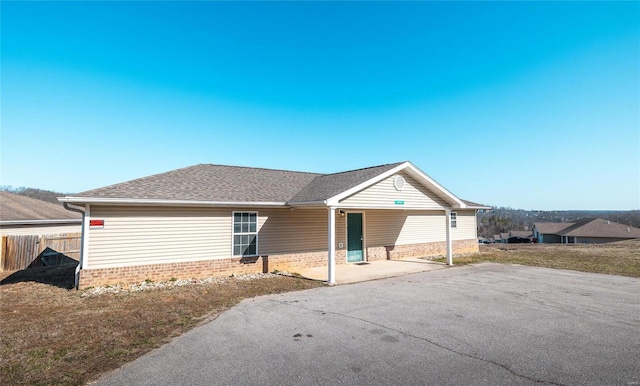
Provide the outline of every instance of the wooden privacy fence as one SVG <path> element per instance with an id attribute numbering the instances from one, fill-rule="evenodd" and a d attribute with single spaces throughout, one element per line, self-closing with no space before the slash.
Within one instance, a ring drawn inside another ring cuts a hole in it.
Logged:
<path id="1" fill-rule="evenodd" d="M 65 233 L 67 234 L 47 235 L 10 235 L 2 236 L 2 251 L 0 267 L 3 271 L 10 271 L 43 266 L 43 257 L 52 264 L 62 261 L 79 260 L 81 244 L 81 233 Z"/>

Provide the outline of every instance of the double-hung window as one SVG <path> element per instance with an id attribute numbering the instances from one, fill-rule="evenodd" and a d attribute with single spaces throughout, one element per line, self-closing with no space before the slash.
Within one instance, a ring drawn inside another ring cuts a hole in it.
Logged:
<path id="1" fill-rule="evenodd" d="M 450 223 L 451 228 L 456 228 L 457 226 L 457 213 L 455 212 L 451 212 L 450 215 Z"/>
<path id="2" fill-rule="evenodd" d="M 257 212 L 233 212 L 233 256 L 257 256 L 257 251 L 258 236 L 257 229 Z"/>

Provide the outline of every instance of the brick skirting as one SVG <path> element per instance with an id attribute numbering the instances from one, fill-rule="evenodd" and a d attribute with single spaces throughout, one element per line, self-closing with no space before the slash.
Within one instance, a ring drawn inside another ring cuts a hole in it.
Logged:
<path id="1" fill-rule="evenodd" d="M 294 272 L 301 268 L 327 266 L 327 251 L 321 251 L 313 252 L 273 255 L 250 258 L 235 258 L 173 263 L 157 264 L 107 268 L 87 269 L 80 270 L 79 289 L 104 285 L 140 282 L 148 279 L 155 281 L 167 281 L 173 278 L 202 278 L 216 276 L 222 276 L 272 272 L 276 270 Z M 383 247 L 367 247 L 367 257 L 368 261 L 446 255 L 446 242 L 441 242 L 415 244 Z M 480 251 L 476 239 L 453 241 L 453 254 L 466 254 Z M 336 250 L 336 264 L 346 264 L 346 255 L 345 250 Z"/>

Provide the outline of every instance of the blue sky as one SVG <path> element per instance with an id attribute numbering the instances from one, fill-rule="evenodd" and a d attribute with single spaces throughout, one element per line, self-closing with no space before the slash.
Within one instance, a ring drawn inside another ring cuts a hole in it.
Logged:
<path id="1" fill-rule="evenodd" d="M 202 162 L 330 173 L 408 159 L 459 197 L 491 205 L 528 209 L 640 209 L 640 2 L 85 2 L 1 2 L 1 184 L 78 192 Z"/>

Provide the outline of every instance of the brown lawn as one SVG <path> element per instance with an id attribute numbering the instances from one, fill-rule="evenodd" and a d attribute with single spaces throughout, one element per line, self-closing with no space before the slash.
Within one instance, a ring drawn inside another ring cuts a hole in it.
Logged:
<path id="1" fill-rule="evenodd" d="M 605 244 L 569 244 L 565 245 L 555 244 L 500 244 L 480 245 L 480 254 L 458 257 L 454 258 L 454 265 L 463 265 L 482 262 L 492 262 L 510 264 L 516 264 L 608 274 L 636 277 L 640 277 L 640 240 L 625 241 Z M 443 258 L 436 261 L 444 261 Z"/>
<path id="2" fill-rule="evenodd" d="M 105 372 L 115 369 L 200 324 L 215 318 L 222 311 L 236 304 L 243 299 L 269 294 L 320 287 L 322 283 L 299 278 L 279 276 L 249 280 L 229 279 L 225 282 L 160 289 L 82 297 L 83 291 L 72 290 L 74 266 L 63 266 L 54 268 L 39 268 L 17 272 L 4 279 L 0 288 L 0 345 L 1 349 L 0 378 L 2 384 L 50 384 L 81 385 L 95 379 Z"/>

